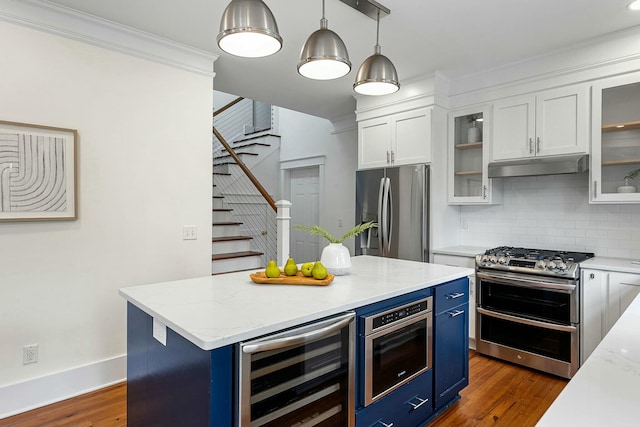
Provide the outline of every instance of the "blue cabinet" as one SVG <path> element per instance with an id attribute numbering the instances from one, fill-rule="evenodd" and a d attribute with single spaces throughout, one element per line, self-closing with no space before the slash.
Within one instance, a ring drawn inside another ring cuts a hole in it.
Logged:
<path id="1" fill-rule="evenodd" d="M 468 279 L 464 278 L 435 287 L 434 353 L 434 401 L 436 412 L 458 399 L 458 394 L 468 383 L 469 372 L 468 353 L 469 294 Z"/>
<path id="2" fill-rule="evenodd" d="M 373 404 L 356 411 L 356 427 L 382 427 L 387 424 L 400 427 L 416 427 L 422 425 L 429 418 L 433 411 L 432 388 L 432 369 L 423 374 Z"/>

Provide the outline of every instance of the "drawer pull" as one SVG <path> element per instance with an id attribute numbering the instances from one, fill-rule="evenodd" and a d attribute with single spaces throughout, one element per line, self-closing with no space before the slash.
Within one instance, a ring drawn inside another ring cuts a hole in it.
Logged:
<path id="1" fill-rule="evenodd" d="M 428 402 L 429 402 L 429 399 L 422 399 L 416 395 L 411 400 L 406 402 L 407 403 L 413 407 L 413 411 L 417 409 Z M 415 399 L 419 401 L 419 403 L 417 403 L 417 404 L 410 401 L 414 399 Z"/>
<path id="2" fill-rule="evenodd" d="M 457 292 L 459 293 L 448 294 L 447 293 L 446 298 L 450 300 L 452 299 L 455 299 L 463 297 L 465 294 L 461 292 Z"/>
<path id="3" fill-rule="evenodd" d="M 450 318 L 456 317 L 464 313 L 466 311 L 462 310 L 457 310 L 454 312 L 448 312 Z"/>

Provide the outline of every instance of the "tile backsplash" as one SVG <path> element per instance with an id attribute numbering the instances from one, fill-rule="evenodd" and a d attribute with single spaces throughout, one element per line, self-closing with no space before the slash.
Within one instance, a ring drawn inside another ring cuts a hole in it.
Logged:
<path id="1" fill-rule="evenodd" d="M 503 204 L 490 206 L 461 206 L 461 223 L 465 223 L 468 228 L 461 230 L 462 244 L 467 245 L 493 247 L 503 245 L 559 250 L 568 250 L 593 252 L 598 256 L 640 259 L 640 204 L 596 205 L 588 203 L 588 175 L 556 175 L 533 177 L 503 178 L 504 190 Z"/>

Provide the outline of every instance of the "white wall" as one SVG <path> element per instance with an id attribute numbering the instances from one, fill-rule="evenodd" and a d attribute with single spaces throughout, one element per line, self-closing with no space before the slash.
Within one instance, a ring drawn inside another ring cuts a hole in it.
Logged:
<path id="1" fill-rule="evenodd" d="M 598 256 L 640 259 L 640 205 L 592 205 L 588 203 L 588 174 L 581 175 L 561 175 L 534 177 L 504 178 L 504 200 L 502 205 L 480 207 L 464 206 L 461 210 L 461 216 L 468 221 L 468 229 L 462 231 L 462 244 L 492 247 L 503 245 L 520 246 L 547 249 L 585 251 L 593 252 Z"/>
<path id="2" fill-rule="evenodd" d="M 332 234 L 340 236 L 350 229 L 355 226 L 355 172 L 357 168 L 357 128 L 354 120 L 338 124 L 341 128 L 336 128 L 330 121 L 291 110 L 279 108 L 279 125 L 281 132 L 281 151 L 280 158 L 281 162 L 292 162 L 296 160 L 314 158 L 323 158 L 324 181 L 320 184 L 324 190 L 320 204 L 320 225 L 328 230 Z M 345 243 L 353 256 L 353 239 L 348 239 Z M 326 240 L 322 238 L 320 242 L 322 247 L 326 244 Z M 342 228 L 337 224 L 342 219 Z"/>
<path id="3" fill-rule="evenodd" d="M 117 295 L 120 287 L 210 274 L 211 210 L 211 131 L 212 77 L 177 69 L 8 23 L 0 21 L 0 51 L 3 65 L 0 81 L 0 119 L 5 120 L 77 129 L 79 134 L 78 146 L 79 216 L 78 221 L 14 223 L 0 223 L 0 416 L 22 408 L 25 400 L 14 392 L 29 389 L 15 385 L 93 365 L 99 373 L 102 361 L 120 358 L 126 353 L 125 301 Z M 38 364 L 22 365 L 22 346 L 35 343 L 40 347 Z M 198 225 L 198 241 L 182 241 L 181 231 L 184 224 Z M 111 375 L 125 375 L 121 368 Z"/>

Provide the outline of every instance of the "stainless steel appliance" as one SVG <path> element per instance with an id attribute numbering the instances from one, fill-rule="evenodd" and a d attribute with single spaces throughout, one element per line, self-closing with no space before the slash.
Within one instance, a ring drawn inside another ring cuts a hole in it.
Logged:
<path id="1" fill-rule="evenodd" d="M 355 426 L 354 390 L 355 378 L 354 368 L 355 354 L 355 342 L 354 311 L 269 336 L 238 344 L 238 423 L 239 427 L 282 426 Z"/>
<path id="2" fill-rule="evenodd" d="M 432 366 L 432 322 L 433 296 L 421 299 L 372 314 L 363 317 L 365 326 L 364 333 L 364 406 L 369 405 L 429 370 Z M 409 404 L 415 409 L 429 402 L 429 398 L 417 396 Z"/>
<path id="3" fill-rule="evenodd" d="M 508 247 L 498 247 L 476 256 L 477 302 L 476 329 L 476 348 L 478 352 L 571 379 L 579 367 L 580 313 L 580 281 L 579 262 L 594 257 L 594 253 L 568 252 Z"/>
<path id="4" fill-rule="evenodd" d="M 378 223 L 378 228 L 372 228 L 356 237 L 355 242 L 355 255 L 371 255 L 427 262 L 429 258 L 428 214 L 429 210 L 429 166 L 423 164 L 358 171 L 356 175 L 356 224 L 372 221 Z"/>

